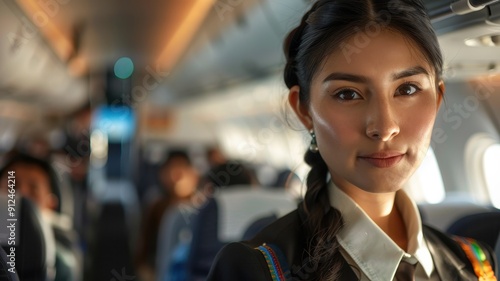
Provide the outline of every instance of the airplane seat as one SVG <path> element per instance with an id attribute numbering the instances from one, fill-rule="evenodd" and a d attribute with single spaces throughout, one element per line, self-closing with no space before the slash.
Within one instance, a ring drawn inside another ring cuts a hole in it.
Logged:
<path id="1" fill-rule="evenodd" d="M 98 199 L 98 203 L 102 206 L 109 204 L 113 205 L 118 203 L 122 206 L 124 214 L 123 218 L 127 229 L 129 248 L 132 249 L 137 241 L 139 232 L 140 225 L 141 209 L 140 204 L 135 186 L 130 180 L 124 179 L 107 179 L 105 180 L 96 182 L 91 188 L 93 193 L 94 198 Z"/>
<path id="2" fill-rule="evenodd" d="M 74 230 L 75 225 L 74 218 L 74 211 L 75 205 L 73 191 L 68 177 L 64 174 L 60 174 L 57 180 L 55 170 L 57 163 L 51 163 L 52 171 L 49 175 L 51 179 L 53 194 L 57 197 L 58 205 L 57 209 L 52 212 L 43 212 L 42 216 L 44 220 L 50 227 L 51 236 L 54 236 L 55 258 L 55 281 L 70 280 L 76 280 L 82 275 L 83 257 L 78 244 L 80 240 L 78 232 Z"/>
<path id="3" fill-rule="evenodd" d="M 92 267 L 89 280 L 113 279 L 114 274 L 120 274 L 123 272 L 130 276 L 134 275 L 133 271 L 132 256 L 129 244 L 129 231 L 126 220 L 126 213 L 123 204 L 117 201 L 112 201 L 102 204 L 95 226 L 95 238 L 91 247 L 91 251 L 90 255 Z"/>
<path id="4" fill-rule="evenodd" d="M 267 226 L 279 218 L 277 216 L 276 214 L 271 214 L 271 215 L 260 218 L 250 224 L 246 229 L 242 237 L 242 240 L 249 240 L 251 239 L 263 229 Z"/>
<path id="5" fill-rule="evenodd" d="M 0 247 L 0 280 L 11 281 L 19 281 L 19 278 L 16 271 L 12 269 L 11 270 L 12 266 L 9 264 L 10 260 L 10 259 L 7 255 L 7 254 L 3 249 L 3 247 Z"/>
<path id="6" fill-rule="evenodd" d="M 446 232 L 450 234 L 460 236 L 472 238 L 485 243 L 489 245 L 494 250 L 500 233 L 500 211 L 490 211 L 486 212 L 468 215 L 460 218 L 453 223 L 449 226 Z"/>
<path id="7" fill-rule="evenodd" d="M 500 263 L 500 234 L 497 239 L 495 248 L 494 249 L 497 260 L 497 263 Z M 500 276 L 500 271 L 499 273 L 497 269 L 497 280 Z"/>
<path id="8" fill-rule="evenodd" d="M 79 240 L 78 235 L 75 230 L 54 226 L 52 228 L 56 243 L 56 276 L 55 281 L 64 280 L 79 280 L 82 278 L 83 270 L 83 254 L 79 246 Z"/>
<path id="9" fill-rule="evenodd" d="M 226 189 L 222 189 L 215 193 L 198 212 L 193 222 L 193 235 L 187 264 L 188 280 L 192 281 L 197 280 L 204 280 L 208 274 L 214 259 L 217 253 L 222 247 L 228 243 L 241 240 L 246 230 L 254 221 L 265 216 L 275 215 L 279 217 L 295 209 L 296 205 L 295 199 L 284 190 L 268 189 L 258 188 L 247 186 L 236 186 Z"/>
<path id="10" fill-rule="evenodd" d="M 200 210 L 194 219 L 192 227 L 192 234 L 191 247 L 187 259 L 186 269 L 188 276 L 188 281 L 203 280 L 207 276 L 213 260 L 217 253 L 225 244 L 218 239 L 218 205 L 215 198 L 210 198 Z"/>
<path id="11" fill-rule="evenodd" d="M 15 239 L 10 241 L 15 241 L 14 251 L 15 255 L 15 268 L 20 280 L 27 281 L 50 281 L 54 279 L 55 275 L 55 262 L 56 258 L 55 245 L 55 241 L 49 225 L 44 222 L 36 205 L 27 199 L 16 195 L 15 200 L 15 216 L 11 217 L 7 207 L 10 200 L 5 193 L 0 196 L 0 206 L 5 206 L 0 211 L 0 240 L 3 250 L 10 255 L 12 246 L 9 242 L 9 237 L 14 233 Z M 12 233 L 8 226 L 14 224 L 15 228 Z M 7 220 L 15 217 L 16 221 L 9 221 Z"/>
<path id="12" fill-rule="evenodd" d="M 453 222 L 462 217 L 467 215 L 479 213 L 488 212 L 492 210 L 492 208 L 471 202 L 459 201 L 451 201 L 447 202 L 442 202 L 438 204 L 419 204 L 418 207 L 421 214 L 421 217 L 424 224 L 434 227 L 444 232 L 446 231 Z"/>

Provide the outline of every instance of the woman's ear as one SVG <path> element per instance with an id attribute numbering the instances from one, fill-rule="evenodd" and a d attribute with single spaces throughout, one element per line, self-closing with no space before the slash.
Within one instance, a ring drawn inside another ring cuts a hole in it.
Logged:
<path id="1" fill-rule="evenodd" d="M 437 99 L 437 108 L 439 109 L 440 106 L 444 98 L 444 96 L 446 88 L 443 80 L 441 80 L 438 82 L 437 91 L 438 96 Z"/>
<path id="2" fill-rule="evenodd" d="M 288 101 L 291 107 L 301 122 L 308 130 L 312 129 L 313 126 L 312 121 L 307 104 L 305 104 L 301 103 L 300 98 L 300 87 L 297 85 L 290 88 L 288 97 Z"/>

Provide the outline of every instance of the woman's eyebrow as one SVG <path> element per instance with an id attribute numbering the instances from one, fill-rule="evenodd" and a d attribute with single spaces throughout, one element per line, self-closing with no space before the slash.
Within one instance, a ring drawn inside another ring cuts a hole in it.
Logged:
<path id="1" fill-rule="evenodd" d="M 423 74 L 428 76 L 429 74 L 427 70 L 423 67 L 419 66 L 415 66 L 408 69 L 393 74 L 392 77 L 394 81 L 397 80 L 404 78 L 413 76 Z"/>
<path id="2" fill-rule="evenodd" d="M 329 81 L 336 80 L 348 81 L 356 83 L 368 83 L 371 79 L 365 76 L 339 72 L 334 72 L 327 76 L 323 81 L 324 84 Z M 422 74 L 429 75 L 428 71 L 424 68 L 420 66 L 415 66 L 399 72 L 392 74 L 392 79 L 395 81 L 404 78 Z"/>
<path id="3" fill-rule="evenodd" d="M 353 74 L 336 72 L 332 73 L 326 77 L 323 81 L 323 83 L 334 80 L 340 80 L 353 82 L 358 83 L 367 83 L 370 79 L 367 77 Z"/>

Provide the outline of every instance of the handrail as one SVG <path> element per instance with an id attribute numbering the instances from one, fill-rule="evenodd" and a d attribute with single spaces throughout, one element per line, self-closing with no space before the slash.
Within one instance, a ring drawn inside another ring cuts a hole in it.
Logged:
<path id="1" fill-rule="evenodd" d="M 481 10 L 487 6 L 496 3 L 500 1 L 498 0 L 464 0 L 456 2 L 455 2 L 450 5 L 450 7 L 455 14 L 459 15 L 468 14 L 468 13 L 477 11 Z"/>
<path id="2" fill-rule="evenodd" d="M 461 1 L 454 2 L 447 6 L 442 7 L 429 12 L 432 24 L 433 23 L 444 20 L 455 15 L 464 15 L 469 13 L 478 11 L 484 9 L 486 6 L 500 2 L 500 0 L 459 0 Z"/>

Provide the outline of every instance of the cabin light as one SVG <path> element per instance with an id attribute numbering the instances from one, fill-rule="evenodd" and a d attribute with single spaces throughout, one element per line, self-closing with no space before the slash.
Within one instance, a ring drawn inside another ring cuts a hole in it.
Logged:
<path id="1" fill-rule="evenodd" d="M 75 49 L 70 39 L 55 23 L 54 18 L 60 10 L 62 8 L 60 4 L 65 4 L 70 1 L 49 1 L 52 3 L 40 3 L 43 1 L 21 0 L 15 2 L 17 2 L 28 18 L 32 19 L 35 29 L 36 27 L 49 43 L 54 51 L 62 61 L 66 61 L 70 58 L 72 53 L 74 53 Z M 29 26 L 31 32 L 33 27 L 34 26 Z"/>
<path id="2" fill-rule="evenodd" d="M 493 47 L 500 46 L 500 35 L 498 34 L 494 34 L 490 35 L 486 35 L 475 38 L 470 39 L 466 39 L 465 42 L 466 45 L 472 47 Z"/>
<path id="3" fill-rule="evenodd" d="M 134 70 L 134 66 L 133 62 L 130 58 L 126 57 L 122 57 L 116 61 L 114 67 L 114 72 L 115 76 L 121 79 L 127 79 L 133 74 Z"/>
<path id="4" fill-rule="evenodd" d="M 183 20 L 176 26 L 178 26 L 174 33 L 169 35 L 167 44 L 160 54 L 157 60 L 157 63 L 161 69 L 168 71 L 175 65 L 186 49 L 200 27 L 203 23 L 203 21 L 217 2 L 216 0 L 200 0 L 196 1 L 188 1 L 193 3 L 188 12 L 183 16 Z"/>

